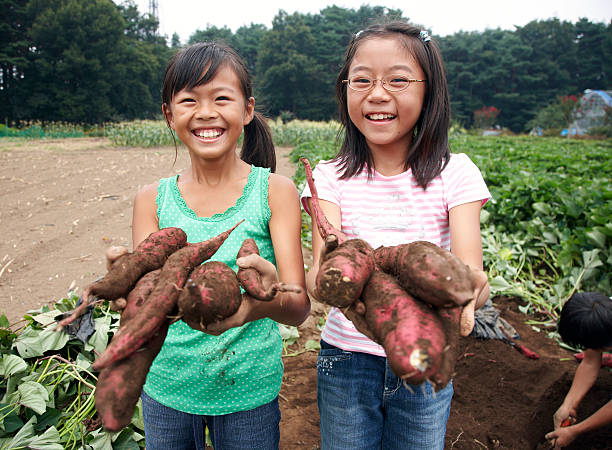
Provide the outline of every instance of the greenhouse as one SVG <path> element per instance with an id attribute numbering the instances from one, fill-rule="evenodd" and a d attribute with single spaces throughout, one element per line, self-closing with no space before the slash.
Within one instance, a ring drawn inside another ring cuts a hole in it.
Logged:
<path id="1" fill-rule="evenodd" d="M 578 134 L 586 134 L 590 128 L 604 125 L 606 110 L 612 107 L 612 91 L 594 90 L 586 89 L 580 100 L 580 105 L 577 110 L 575 123 L 570 128 Z"/>

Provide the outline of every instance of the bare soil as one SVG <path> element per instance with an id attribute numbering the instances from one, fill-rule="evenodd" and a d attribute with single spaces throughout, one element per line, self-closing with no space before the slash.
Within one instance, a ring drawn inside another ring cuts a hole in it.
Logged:
<path id="1" fill-rule="evenodd" d="M 132 200 L 139 187 L 182 170 L 187 164 L 186 152 L 179 150 L 176 164 L 174 148 L 114 148 L 104 138 L 25 141 L 2 139 L 0 143 L 0 291 L 0 311 L 15 325 L 30 310 L 55 302 L 72 290 L 77 291 L 106 272 L 104 250 L 111 245 L 130 245 Z M 505 342 L 461 338 L 462 353 L 457 363 L 454 384 L 455 391 L 446 437 L 446 449 L 548 449 L 544 436 L 552 427 L 552 415 L 568 390 L 577 364 L 571 354 L 546 337 L 525 324 L 526 317 L 517 310 L 519 300 L 499 298 L 494 300 L 504 318 L 516 328 L 526 346 L 540 355 L 538 360 L 528 359 Z M 320 445 L 319 420 L 316 402 L 316 352 L 303 350 L 306 340 L 319 338 L 318 325 L 328 308 L 314 302 L 311 316 L 299 328 L 300 340 L 286 350 L 284 384 L 281 391 L 281 449 L 318 449 Z M 609 400 L 612 392 L 612 371 L 602 370 L 596 384 L 583 401 L 579 413 L 583 419 Z M 569 449 L 611 449 L 612 426 L 583 436 Z M 277 149 L 279 173 L 291 176 L 294 169 L 287 159 L 289 149 Z M 309 265 L 310 255 L 305 251 L 305 263 Z"/>

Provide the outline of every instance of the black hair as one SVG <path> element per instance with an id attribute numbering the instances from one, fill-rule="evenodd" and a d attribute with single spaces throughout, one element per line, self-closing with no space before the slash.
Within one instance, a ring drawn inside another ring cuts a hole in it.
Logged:
<path id="1" fill-rule="evenodd" d="M 339 108 L 339 117 L 344 133 L 343 142 L 334 160 L 340 162 L 342 170 L 341 179 L 351 178 L 366 167 L 370 176 L 374 163 L 371 153 L 364 136 L 350 120 L 347 103 L 347 87 L 343 80 L 347 79 L 350 66 L 357 50 L 363 41 L 372 38 L 397 37 L 414 57 L 424 72 L 426 79 L 426 91 L 421 113 L 415 125 L 415 134 L 407 154 L 404 168 L 412 170 L 420 186 L 426 188 L 428 183 L 439 174 L 448 162 L 450 155 L 448 144 L 448 129 L 450 121 L 450 101 L 442 57 L 438 47 L 428 34 L 423 37 L 421 28 L 399 21 L 394 21 L 387 23 L 374 24 L 355 34 L 350 42 L 346 52 L 344 62 L 336 81 L 336 97 Z"/>
<path id="2" fill-rule="evenodd" d="M 574 293 L 562 308 L 558 324 L 558 330 L 563 341 L 568 344 L 579 348 L 596 349 L 602 349 L 612 346 L 612 300 L 606 294 L 595 292 Z"/>
<path id="3" fill-rule="evenodd" d="M 245 63 L 235 50 L 221 42 L 203 42 L 191 45 L 180 50 L 172 57 L 165 71 L 162 88 L 162 103 L 166 108 L 177 93 L 185 88 L 191 89 L 209 82 L 216 74 L 220 67 L 229 67 L 233 69 L 239 80 L 241 89 L 247 103 L 252 96 L 252 81 Z M 246 162 L 257 166 L 270 168 L 273 173 L 276 167 L 276 156 L 271 131 L 264 116 L 258 112 L 254 112 L 253 120 L 248 124 L 244 126 L 244 135 L 241 149 L 240 158 Z"/>

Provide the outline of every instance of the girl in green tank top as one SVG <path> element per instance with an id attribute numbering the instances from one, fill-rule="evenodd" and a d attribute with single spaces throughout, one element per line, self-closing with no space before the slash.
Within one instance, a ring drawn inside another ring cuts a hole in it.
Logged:
<path id="1" fill-rule="evenodd" d="M 168 125 L 185 145 L 190 157 L 190 166 L 177 176 L 166 178 L 143 188 L 135 197 L 132 234 L 134 248 L 151 233 L 165 227 L 179 227 L 185 231 L 189 242 L 199 242 L 215 236 L 244 219 L 211 259 L 222 261 L 237 271 L 236 254 L 244 239 L 253 237 L 260 250 L 260 256 L 250 256 L 239 261 L 241 266 L 258 268 L 267 286 L 277 281 L 302 286 L 302 293 L 279 293 L 271 302 L 261 302 L 244 295 L 240 308 L 233 316 L 210 326 L 209 334 L 194 330 L 180 320 L 171 325 L 162 349 L 149 371 L 143 395 L 146 448 L 204 448 L 203 422 L 208 426 L 215 449 L 232 448 L 278 448 L 279 414 L 263 414 L 259 408 L 278 410 L 278 400 L 283 370 L 281 357 L 282 343 L 276 322 L 297 326 L 308 316 L 310 305 L 306 294 L 300 238 L 300 206 L 297 190 L 290 179 L 274 174 L 275 155 L 270 132 L 263 116 L 254 111 L 250 77 L 242 60 L 231 48 L 215 43 L 199 43 L 181 50 L 170 61 L 165 74 L 162 91 L 162 109 Z M 237 141 L 244 130 L 244 141 L 240 154 L 236 153 Z"/>

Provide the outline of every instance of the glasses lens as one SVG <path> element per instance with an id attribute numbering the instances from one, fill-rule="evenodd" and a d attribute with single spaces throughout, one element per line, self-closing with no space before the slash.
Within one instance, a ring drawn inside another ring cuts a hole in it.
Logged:
<path id="1" fill-rule="evenodd" d="M 349 87 L 357 91 L 364 91 L 369 90 L 372 85 L 372 80 L 362 77 L 354 77 L 349 80 Z"/>
<path id="2" fill-rule="evenodd" d="M 388 90 L 393 91 L 400 91 L 408 87 L 411 81 L 406 77 L 397 75 L 392 75 L 385 80 L 385 84 Z"/>

